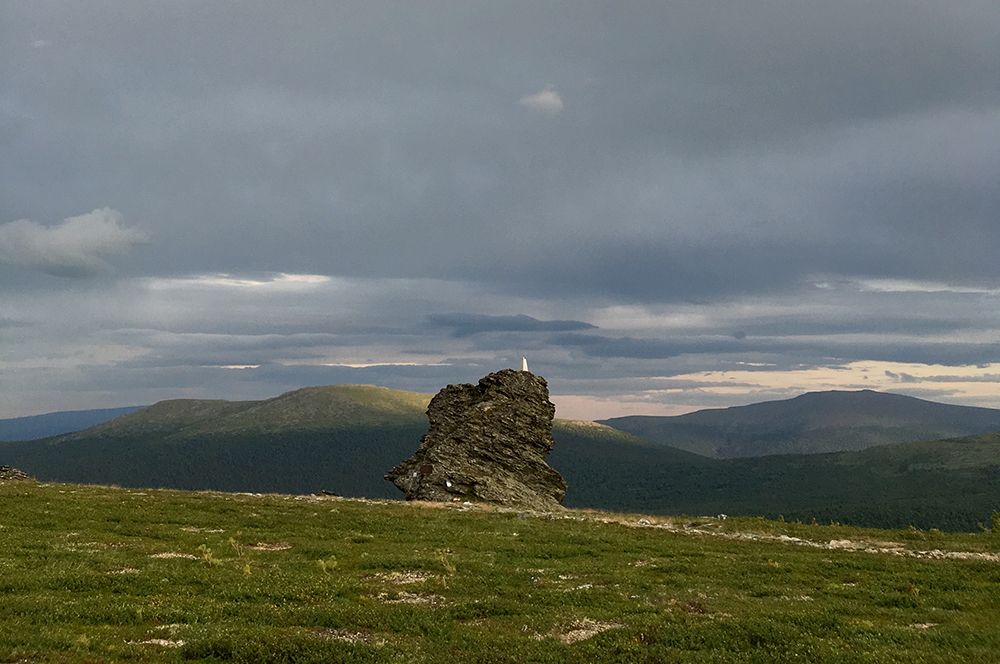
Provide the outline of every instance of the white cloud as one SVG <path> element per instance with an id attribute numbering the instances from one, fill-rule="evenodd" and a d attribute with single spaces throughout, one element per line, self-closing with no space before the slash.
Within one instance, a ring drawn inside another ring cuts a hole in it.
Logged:
<path id="1" fill-rule="evenodd" d="M 284 273 L 276 273 L 260 278 L 245 277 L 224 273 L 173 278 L 154 278 L 147 280 L 148 287 L 155 290 L 186 288 L 225 288 L 246 289 L 299 290 L 308 289 L 328 284 L 333 281 L 331 277 L 324 275 Z"/>
<path id="2" fill-rule="evenodd" d="M 960 285 L 938 282 L 902 279 L 865 279 L 856 282 L 858 288 L 862 291 L 884 293 L 946 293 L 996 295 L 1000 295 L 1000 289 L 975 286 Z"/>
<path id="3" fill-rule="evenodd" d="M 15 221 L 0 225 L 0 262 L 34 269 L 58 276 L 69 277 L 88 276 L 111 268 L 104 257 L 123 253 L 147 240 L 147 236 L 139 230 L 123 226 L 121 213 L 109 208 L 102 208 L 79 216 L 67 218 L 59 225 L 50 227 L 25 219 Z"/>
<path id="4" fill-rule="evenodd" d="M 46 47 L 50 46 L 52 42 L 48 40 L 42 39 L 37 39 L 31 42 L 31 46 L 36 49 L 46 48 Z"/>
<path id="5" fill-rule="evenodd" d="M 558 92 L 550 84 L 540 91 L 520 98 L 519 103 L 529 109 L 550 115 L 555 115 L 563 110 L 563 102 Z"/>

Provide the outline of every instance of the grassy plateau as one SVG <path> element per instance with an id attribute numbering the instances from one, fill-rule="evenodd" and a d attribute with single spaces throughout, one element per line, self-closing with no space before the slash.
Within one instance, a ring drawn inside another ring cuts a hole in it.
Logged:
<path id="1" fill-rule="evenodd" d="M 909 529 L 893 531 L 777 522 L 751 518 L 645 517 L 573 510 L 552 514 L 522 513 L 469 505 L 434 505 L 327 497 L 146 490 L 20 481 L 0 484 L 0 662 L 202 661 L 351 662 L 942 662 L 1000 662 L 1000 538 L 994 533 L 946 533 Z"/>

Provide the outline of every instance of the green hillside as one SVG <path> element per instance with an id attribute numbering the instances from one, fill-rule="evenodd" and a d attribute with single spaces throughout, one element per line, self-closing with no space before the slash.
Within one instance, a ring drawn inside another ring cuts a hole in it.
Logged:
<path id="1" fill-rule="evenodd" d="M 132 438 L 138 435 L 151 435 L 178 441 L 205 436 L 236 434 L 259 434 L 338 429 L 345 427 L 401 425 L 424 422 L 424 413 L 431 396 L 369 385 L 335 385 L 337 386 L 303 388 L 261 401 L 192 400 L 184 399 L 163 401 L 141 410 L 80 432 L 66 435 L 53 442 L 65 442 L 99 437 L 116 438 Z"/>
<path id="2" fill-rule="evenodd" d="M 974 530 L 988 521 L 993 510 L 1000 510 L 1000 434 L 989 436 L 871 448 L 863 451 L 812 455 L 790 455 L 737 459 L 715 460 L 649 443 L 613 446 L 598 440 L 563 435 L 550 457 L 550 463 L 565 475 L 571 488 L 566 504 L 606 509 L 663 513 L 678 513 L 760 515 L 805 521 L 839 522 L 886 527 L 914 526 L 952 530 Z"/>
<path id="3" fill-rule="evenodd" d="M 1000 410 L 942 404 L 906 396 L 864 390 L 815 392 L 789 399 L 728 408 L 703 410 L 679 416 L 632 416 L 609 419 L 603 423 L 658 443 L 715 458 L 751 457 L 778 454 L 806 454 L 858 450 L 881 445 L 958 437 L 1000 431 Z"/>
<path id="4" fill-rule="evenodd" d="M 0 463 L 19 467 L 42 479 L 130 486 L 258 492 L 311 493 L 324 490 L 347 496 L 398 498 L 402 496 L 382 475 L 415 450 L 427 426 L 423 412 L 428 396 L 365 386 L 307 388 L 259 402 L 169 400 L 82 432 L 40 441 L 0 444 Z M 1000 440 L 997 435 L 871 448 L 865 451 L 815 455 L 791 455 L 718 460 L 653 443 L 595 422 L 555 422 L 556 445 L 548 460 L 569 483 L 566 505 L 641 512 L 752 515 L 878 526 L 974 530 L 1000 507 Z"/>
<path id="5" fill-rule="evenodd" d="M 377 503 L 305 496 L 210 494 L 21 482 L 0 482 L 0 505 L 4 514 L 0 542 L 0 662 L 216 661 L 229 662 L 621 662 L 988 662 L 1000 651 L 1000 605 L 996 604 L 1000 542 L 992 533 L 945 535 L 915 531 L 877 531 L 735 519 L 661 519 L 597 513 L 530 514 L 395 502 Z"/>

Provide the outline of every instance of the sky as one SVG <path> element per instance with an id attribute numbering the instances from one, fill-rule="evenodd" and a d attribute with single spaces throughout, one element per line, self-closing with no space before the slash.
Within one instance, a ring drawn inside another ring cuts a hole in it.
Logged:
<path id="1" fill-rule="evenodd" d="M 428 393 L 527 360 L 548 381 L 559 416 L 586 420 L 625 414 L 669 414 L 794 396 L 810 390 L 870 388 L 952 403 L 1000 407 L 1000 7 L 994 0 L 627 2 L 191 2 L 3 0 L 0 4 L 0 417 L 148 403 L 177 397 L 259 399 L 307 385 L 365 382 Z"/>

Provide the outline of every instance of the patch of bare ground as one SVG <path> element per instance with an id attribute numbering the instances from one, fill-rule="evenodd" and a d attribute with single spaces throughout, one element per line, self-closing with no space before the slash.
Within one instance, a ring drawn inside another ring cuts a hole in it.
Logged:
<path id="1" fill-rule="evenodd" d="M 905 549 L 901 543 L 877 540 L 840 540 L 816 541 L 782 534 L 778 535 L 741 531 L 710 529 L 704 521 L 713 517 L 705 517 L 692 524 L 669 518 L 647 517 L 607 514 L 596 512 L 574 512 L 564 514 L 554 513 L 549 517 L 578 520 L 590 520 L 621 525 L 628 527 L 660 529 L 675 533 L 687 535 L 716 537 L 724 539 L 776 543 L 830 550 L 841 550 L 924 559 L 973 560 L 977 561 L 1000 562 L 1000 554 L 990 552 Z"/>
<path id="2" fill-rule="evenodd" d="M 185 645 L 185 641 L 181 640 L 156 638 L 153 638 L 141 641 L 126 641 L 130 645 L 153 645 L 168 648 L 178 648 Z"/>
<path id="3" fill-rule="evenodd" d="M 198 556 L 192 554 L 176 552 L 162 552 L 148 556 L 151 558 L 158 559 L 182 559 L 197 560 Z"/>
<path id="4" fill-rule="evenodd" d="M 440 605 L 444 603 L 445 599 L 439 595 L 422 593 L 412 593 L 404 591 L 389 593 L 379 593 L 375 598 L 387 604 L 402 604 L 432 606 Z"/>
<path id="5" fill-rule="evenodd" d="M 395 585 L 406 585 L 423 583 L 435 577 L 426 572 L 411 570 L 407 571 L 400 571 L 382 572 L 374 574 L 370 578 L 376 580 Z"/>
<path id="6" fill-rule="evenodd" d="M 567 645 L 583 641 L 609 630 L 621 628 L 622 624 L 607 622 L 603 622 L 585 618 L 555 629 L 549 635 L 537 635 L 535 639 L 553 638 Z"/>
<path id="7" fill-rule="evenodd" d="M 370 632 L 345 629 L 327 629 L 319 632 L 318 636 L 326 639 L 354 644 L 362 644 L 376 646 L 386 646 L 387 640 Z"/>
<path id="8" fill-rule="evenodd" d="M 284 551 L 293 548 L 289 543 L 271 543 L 259 542 L 247 548 L 256 551 Z"/>
<path id="9" fill-rule="evenodd" d="M 225 529 L 217 528 L 191 527 L 181 527 L 180 530 L 185 532 L 194 533 L 223 533 Z"/>

